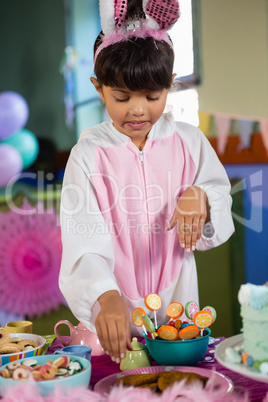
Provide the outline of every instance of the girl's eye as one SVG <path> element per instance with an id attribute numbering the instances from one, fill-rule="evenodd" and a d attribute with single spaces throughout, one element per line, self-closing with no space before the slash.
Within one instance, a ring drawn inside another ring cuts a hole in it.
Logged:
<path id="1" fill-rule="evenodd" d="M 129 99 L 128 98 L 122 99 L 115 98 L 116 102 L 127 102 Z"/>
<path id="2" fill-rule="evenodd" d="M 146 98 L 150 101 L 155 101 L 159 100 L 159 97 L 148 97 Z"/>

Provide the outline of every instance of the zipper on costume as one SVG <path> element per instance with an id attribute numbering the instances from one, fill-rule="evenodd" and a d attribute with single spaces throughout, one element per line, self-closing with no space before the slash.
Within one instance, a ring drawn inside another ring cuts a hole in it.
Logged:
<path id="1" fill-rule="evenodd" d="M 139 157 L 141 164 L 142 171 L 143 175 L 144 187 L 146 202 L 146 209 L 147 223 L 150 230 L 150 225 L 147 207 L 147 192 L 145 175 L 144 166 L 144 156 L 143 151 L 138 150 L 139 152 Z M 151 231 L 149 230 L 148 238 L 149 246 L 149 255 L 150 273 L 150 283 L 149 285 L 150 289 L 150 293 L 152 293 L 153 292 L 152 287 L 152 267 L 151 248 Z"/>

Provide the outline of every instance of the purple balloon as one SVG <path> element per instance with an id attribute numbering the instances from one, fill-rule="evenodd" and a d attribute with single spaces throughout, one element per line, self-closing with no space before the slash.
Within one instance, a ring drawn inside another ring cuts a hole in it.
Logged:
<path id="1" fill-rule="evenodd" d="M 13 147 L 9 145 L 5 144 L 0 144 L 0 187 L 2 187 L 6 186 L 11 179 L 22 171 L 23 163 L 22 158 L 19 152 Z"/>
<path id="2" fill-rule="evenodd" d="M 18 130 L 20 130 L 26 123 L 28 119 L 29 113 L 28 105 L 23 97 L 20 94 L 10 91 L 0 93 L 0 140 L 8 137 Z"/>

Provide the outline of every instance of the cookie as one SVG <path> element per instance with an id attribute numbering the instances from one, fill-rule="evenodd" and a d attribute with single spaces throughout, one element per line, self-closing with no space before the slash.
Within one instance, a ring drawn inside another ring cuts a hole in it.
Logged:
<path id="1" fill-rule="evenodd" d="M 17 346 L 17 344 L 11 343 L 7 343 L 5 344 L 0 346 L 0 354 L 4 354 L 19 353 L 21 351 L 20 347 Z"/>
<path id="2" fill-rule="evenodd" d="M 16 344 L 22 349 L 20 350 L 24 350 L 26 347 L 31 346 L 34 348 L 38 347 L 40 345 L 36 342 L 28 339 L 25 339 L 20 341 Z"/>
<path id="3" fill-rule="evenodd" d="M 4 327 L 0 327 L 0 346 L 10 342 L 10 336 L 8 332 L 6 331 Z"/>

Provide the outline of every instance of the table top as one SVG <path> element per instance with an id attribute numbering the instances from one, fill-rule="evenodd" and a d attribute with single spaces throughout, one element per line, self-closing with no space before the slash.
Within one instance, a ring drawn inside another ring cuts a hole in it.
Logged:
<path id="1" fill-rule="evenodd" d="M 268 383 L 259 382 L 232 371 L 224 367 L 216 360 L 214 355 L 216 346 L 226 338 L 221 337 L 215 338 L 215 342 L 209 345 L 206 354 L 200 362 L 195 365 L 198 367 L 216 371 L 232 380 L 234 387 L 234 391 L 237 395 L 242 396 L 248 395 L 248 401 L 261 402 L 267 397 L 266 401 L 268 401 Z M 90 384 L 90 388 L 93 389 L 96 383 L 102 379 L 112 374 L 119 373 L 120 371 L 120 365 L 112 361 L 107 354 L 100 356 L 92 356 L 91 360 L 92 366 L 92 370 Z M 56 338 L 46 353 L 51 354 L 56 350 L 62 348 L 63 344 Z M 138 338 L 139 341 L 144 341 L 143 338 Z M 154 361 L 152 365 L 158 365 Z M 68 341 L 68 337 L 63 337 L 67 339 Z"/>

